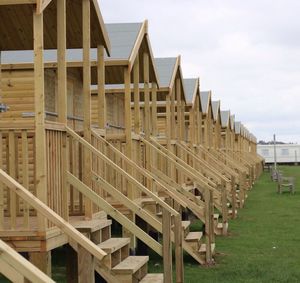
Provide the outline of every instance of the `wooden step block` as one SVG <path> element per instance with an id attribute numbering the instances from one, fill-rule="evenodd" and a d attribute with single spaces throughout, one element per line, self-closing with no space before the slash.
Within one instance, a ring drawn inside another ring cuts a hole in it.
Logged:
<path id="1" fill-rule="evenodd" d="M 218 219 L 220 215 L 218 214 L 214 214 L 214 220 L 218 220 Z"/>
<path id="2" fill-rule="evenodd" d="M 130 244 L 130 239 L 128 238 L 111 238 L 99 244 L 98 247 L 105 251 L 107 253 L 112 253 Z"/>
<path id="3" fill-rule="evenodd" d="M 146 275 L 140 282 L 141 283 L 163 283 L 164 281 L 164 279 L 163 274 L 160 274 L 150 273 Z"/>
<path id="4" fill-rule="evenodd" d="M 144 266 L 148 262 L 149 258 L 149 256 L 129 256 L 120 263 L 117 265 L 112 269 L 115 275 L 116 274 L 132 274 L 134 273 Z"/>
<path id="5" fill-rule="evenodd" d="M 201 237 L 202 239 L 203 233 L 201 232 L 189 232 L 187 236 L 185 237 L 185 241 L 190 242 L 194 242 L 198 241 L 196 242 L 200 241 Z"/>
<path id="6" fill-rule="evenodd" d="M 217 225 L 218 230 L 219 229 L 223 229 L 223 223 L 221 222 L 220 221 Z"/>
<path id="7" fill-rule="evenodd" d="M 182 221 L 182 227 L 184 230 L 188 229 L 191 223 L 192 222 L 188 220 L 186 221 Z"/>
<path id="8" fill-rule="evenodd" d="M 201 244 L 199 251 L 199 253 L 203 253 L 202 254 L 206 253 L 206 244 L 204 243 L 205 244 Z M 213 243 L 212 242 L 211 247 L 212 254 L 214 254 L 215 250 L 215 243 Z"/>

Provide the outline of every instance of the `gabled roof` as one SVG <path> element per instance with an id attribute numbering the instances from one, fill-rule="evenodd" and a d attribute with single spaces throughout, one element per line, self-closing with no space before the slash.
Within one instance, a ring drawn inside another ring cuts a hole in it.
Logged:
<path id="1" fill-rule="evenodd" d="M 44 49 L 57 49 L 57 1 L 34 1 L 30 4 L 16 5 L 0 5 L 0 17 L 1 21 L 0 30 L 0 50 L 33 50 L 33 13 L 34 9 L 33 4 L 38 3 L 38 10 L 43 11 L 44 25 Z M 82 48 L 82 1 L 67 0 L 66 8 L 67 14 L 67 48 Z M 91 7 L 90 11 L 91 21 L 91 47 L 96 47 L 99 45 L 104 45 L 109 54 L 110 48 L 110 44 L 99 7 L 97 0 L 91 0 Z"/>
<path id="2" fill-rule="evenodd" d="M 199 89 L 199 79 L 197 78 L 190 78 L 188 79 L 184 79 L 183 81 L 185 93 L 186 99 L 187 104 L 192 105 L 195 103 L 195 98 L 196 100 L 197 93 Z"/>
<path id="3" fill-rule="evenodd" d="M 221 116 L 221 124 L 223 128 L 227 128 L 229 125 L 230 115 L 230 111 L 228 110 L 226 111 L 222 111 L 220 112 Z"/>
<path id="4" fill-rule="evenodd" d="M 217 121 L 220 111 L 220 100 L 216 101 L 212 101 L 212 108 L 213 118 L 215 122 Z"/>
<path id="5" fill-rule="evenodd" d="M 160 83 L 160 87 L 171 87 L 171 86 L 173 75 L 176 70 L 177 58 L 175 57 L 170 57 L 166 58 L 156 58 L 154 59 L 155 61 L 156 68 L 158 75 Z"/>
<path id="6" fill-rule="evenodd" d="M 181 58 L 179 55 L 178 57 L 156 58 L 155 59 L 156 70 L 157 70 L 159 80 L 160 84 L 160 88 L 167 88 L 171 90 L 174 86 L 175 85 L 176 77 L 179 74 L 180 79 L 181 83 L 181 90 L 182 96 L 186 102 L 186 96 L 184 87 L 183 83 L 183 79 L 181 67 Z"/>
<path id="7" fill-rule="evenodd" d="M 109 60 L 124 60 L 129 59 L 132 51 L 133 51 L 135 43 L 138 37 L 140 31 L 144 23 L 111 23 L 109 24 L 105 24 L 109 37 L 111 45 L 111 52 Z"/>
<path id="8" fill-rule="evenodd" d="M 211 91 L 201 91 L 200 94 L 201 107 L 204 114 L 207 114 L 209 109 L 209 103 L 211 99 Z"/>
<path id="9" fill-rule="evenodd" d="M 240 134 L 241 132 L 241 122 L 237 122 L 239 121 L 235 122 L 235 132 L 236 134 Z"/>

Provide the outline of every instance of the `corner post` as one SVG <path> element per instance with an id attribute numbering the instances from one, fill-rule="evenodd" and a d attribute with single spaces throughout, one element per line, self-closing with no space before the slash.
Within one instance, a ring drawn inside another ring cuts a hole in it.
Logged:
<path id="1" fill-rule="evenodd" d="M 43 28 L 43 13 L 37 14 L 35 10 L 33 13 L 34 39 L 34 85 L 35 91 L 34 95 L 35 115 L 35 157 L 36 171 L 35 178 L 37 197 L 47 205 L 47 186 L 46 163 L 46 144 L 45 121 L 45 104 L 44 81 L 44 68 L 43 51 L 44 47 Z M 40 231 L 46 230 L 46 223 L 45 219 L 42 215 L 38 213 L 38 226 Z"/>

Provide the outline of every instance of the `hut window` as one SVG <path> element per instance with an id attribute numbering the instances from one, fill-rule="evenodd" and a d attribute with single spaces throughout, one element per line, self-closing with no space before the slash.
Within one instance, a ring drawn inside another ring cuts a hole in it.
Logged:
<path id="1" fill-rule="evenodd" d="M 262 149 L 261 153 L 262 153 L 263 156 L 269 156 L 269 149 Z"/>
<path id="2" fill-rule="evenodd" d="M 281 149 L 281 155 L 284 156 L 288 156 L 289 154 L 289 149 Z"/>

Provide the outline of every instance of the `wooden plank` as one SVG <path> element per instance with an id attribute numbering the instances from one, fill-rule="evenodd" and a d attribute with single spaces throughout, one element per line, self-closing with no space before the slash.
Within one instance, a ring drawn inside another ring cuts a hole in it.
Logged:
<path id="1" fill-rule="evenodd" d="M 52 265 L 51 264 L 51 251 L 47 252 L 30 252 L 28 253 L 29 259 L 30 262 L 40 270 L 44 273 L 50 277 L 51 277 L 52 270 L 51 269 Z"/>
<path id="2" fill-rule="evenodd" d="M 4 226 L 4 186 L 2 182 L 0 182 L 0 230 L 2 230 Z M 2 132 L 0 132 L 0 169 L 3 169 L 3 139 Z"/>
<path id="3" fill-rule="evenodd" d="M 139 56 L 137 56 L 135 62 L 133 71 L 134 87 L 134 131 L 136 134 L 140 134 L 140 101 L 139 82 L 139 71 L 140 73 L 139 66 Z"/>
<path id="4" fill-rule="evenodd" d="M 160 205 L 168 210 L 172 215 L 176 215 L 179 213 L 170 207 L 156 195 L 154 194 L 141 184 L 125 171 L 117 165 L 111 160 L 83 139 L 75 132 L 71 129 L 67 127 L 66 126 L 66 131 L 76 140 L 86 147 L 87 148 L 92 151 L 93 155 L 94 154 L 106 162 L 106 164 L 110 166 L 118 172 L 123 176 L 133 185 L 134 185 L 154 200 Z"/>
<path id="5" fill-rule="evenodd" d="M 0 265 L 0 274 L 1 272 L 6 275 L 7 275 L 4 269 L 1 268 L 5 267 L 2 264 L 3 262 L 7 264 L 7 266 L 13 268 L 16 273 L 20 274 L 24 277 L 33 282 L 41 283 L 48 282 L 54 282 L 52 279 L 47 276 L 36 267 L 29 262 L 23 257 L 16 252 L 2 241 L 0 239 L 0 261 L 3 261 Z M 12 278 L 7 277 L 11 280 Z M 23 282 L 21 281 L 16 281 L 19 282 Z"/>
<path id="6" fill-rule="evenodd" d="M 57 95 L 58 103 L 57 105 L 58 109 L 58 121 L 65 124 L 67 123 L 67 77 L 66 54 L 66 0 L 58 0 L 57 3 L 57 71 L 58 97 Z"/>
<path id="7" fill-rule="evenodd" d="M 77 250 L 78 260 L 78 283 L 84 283 L 89 282 L 93 283 L 95 282 L 94 269 L 94 259 L 92 255 L 80 245 L 79 245 Z"/>
<path id="8" fill-rule="evenodd" d="M 87 142 L 91 143 L 91 96 L 90 92 L 91 78 L 90 48 L 91 44 L 90 16 L 90 0 L 82 0 L 82 32 L 83 36 L 82 40 L 83 50 L 83 96 L 84 120 L 83 124 L 84 130 L 84 137 Z M 92 186 L 91 177 L 91 153 L 86 149 L 84 149 L 84 157 L 83 180 L 86 185 L 90 187 Z M 91 201 L 85 198 L 85 216 L 91 219 L 92 217 L 93 210 Z"/>
<path id="9" fill-rule="evenodd" d="M 19 195 L 22 199 L 30 204 L 34 208 L 64 232 L 71 238 L 78 243 L 88 250 L 93 255 L 100 260 L 107 254 L 84 236 L 78 231 L 70 224 L 57 214 L 53 211 L 46 205 L 17 182 L 1 169 L 0 170 L 0 180 L 8 187 Z"/>
<path id="10" fill-rule="evenodd" d="M 151 97 L 152 102 L 151 106 L 152 114 L 152 134 L 153 136 L 157 136 L 158 132 L 157 131 L 157 84 L 154 82 L 152 82 L 152 90 Z"/>
<path id="11" fill-rule="evenodd" d="M 114 199 L 119 201 L 134 213 L 136 214 L 144 220 L 159 232 L 162 233 L 163 231 L 161 225 L 161 223 L 150 214 L 150 213 L 143 209 L 133 201 L 128 198 L 122 193 L 115 188 L 98 175 L 94 173 L 93 172 L 94 177 L 93 179 L 108 193 L 114 198 Z"/>
<path id="12" fill-rule="evenodd" d="M 45 105 L 44 82 L 44 68 L 43 51 L 44 47 L 43 30 L 43 14 L 37 14 L 33 11 L 34 33 L 34 86 L 35 90 L 34 94 L 35 112 L 35 151 L 36 181 L 35 179 L 37 197 L 43 202 L 47 204 L 47 188 L 46 165 L 46 152 L 45 127 Z M 46 226 L 45 219 L 38 213 L 38 226 L 40 231 L 44 230 Z"/>
<path id="13" fill-rule="evenodd" d="M 27 131 L 25 130 L 23 130 L 21 136 L 22 134 L 22 164 L 23 186 L 27 189 L 29 190 L 29 173 L 28 169 L 29 165 L 28 154 L 28 146 Z M 24 218 L 23 223 L 23 227 L 28 229 L 29 227 L 29 208 L 28 203 L 23 202 L 23 216 Z"/>
<path id="14" fill-rule="evenodd" d="M 67 176 L 69 184 L 71 184 L 76 188 L 96 205 L 102 209 L 108 214 L 112 217 L 124 227 L 137 237 L 157 253 L 162 256 L 162 246 L 146 233 L 126 217 L 98 195 L 88 187 L 72 174 L 69 171 Z"/>
<path id="15" fill-rule="evenodd" d="M 97 66 L 98 92 L 98 125 L 100 129 L 105 129 L 106 127 L 106 115 L 107 117 L 106 110 L 106 106 L 105 85 L 105 73 L 104 52 L 104 46 L 102 45 L 97 47 L 97 58 L 98 62 Z"/>
<path id="16" fill-rule="evenodd" d="M 163 209 L 162 212 L 163 212 L 162 219 L 163 237 L 163 256 L 164 276 L 164 281 L 165 283 L 169 283 L 173 282 L 172 269 L 172 246 L 170 230 L 171 232 L 171 215 L 167 210 Z"/>
<path id="17" fill-rule="evenodd" d="M 184 281 L 184 272 L 183 255 L 182 236 L 183 238 L 181 215 L 177 216 L 176 216 L 174 220 L 174 226 L 175 246 L 175 252 L 176 272 L 176 282 L 179 283 L 183 283 Z"/>

